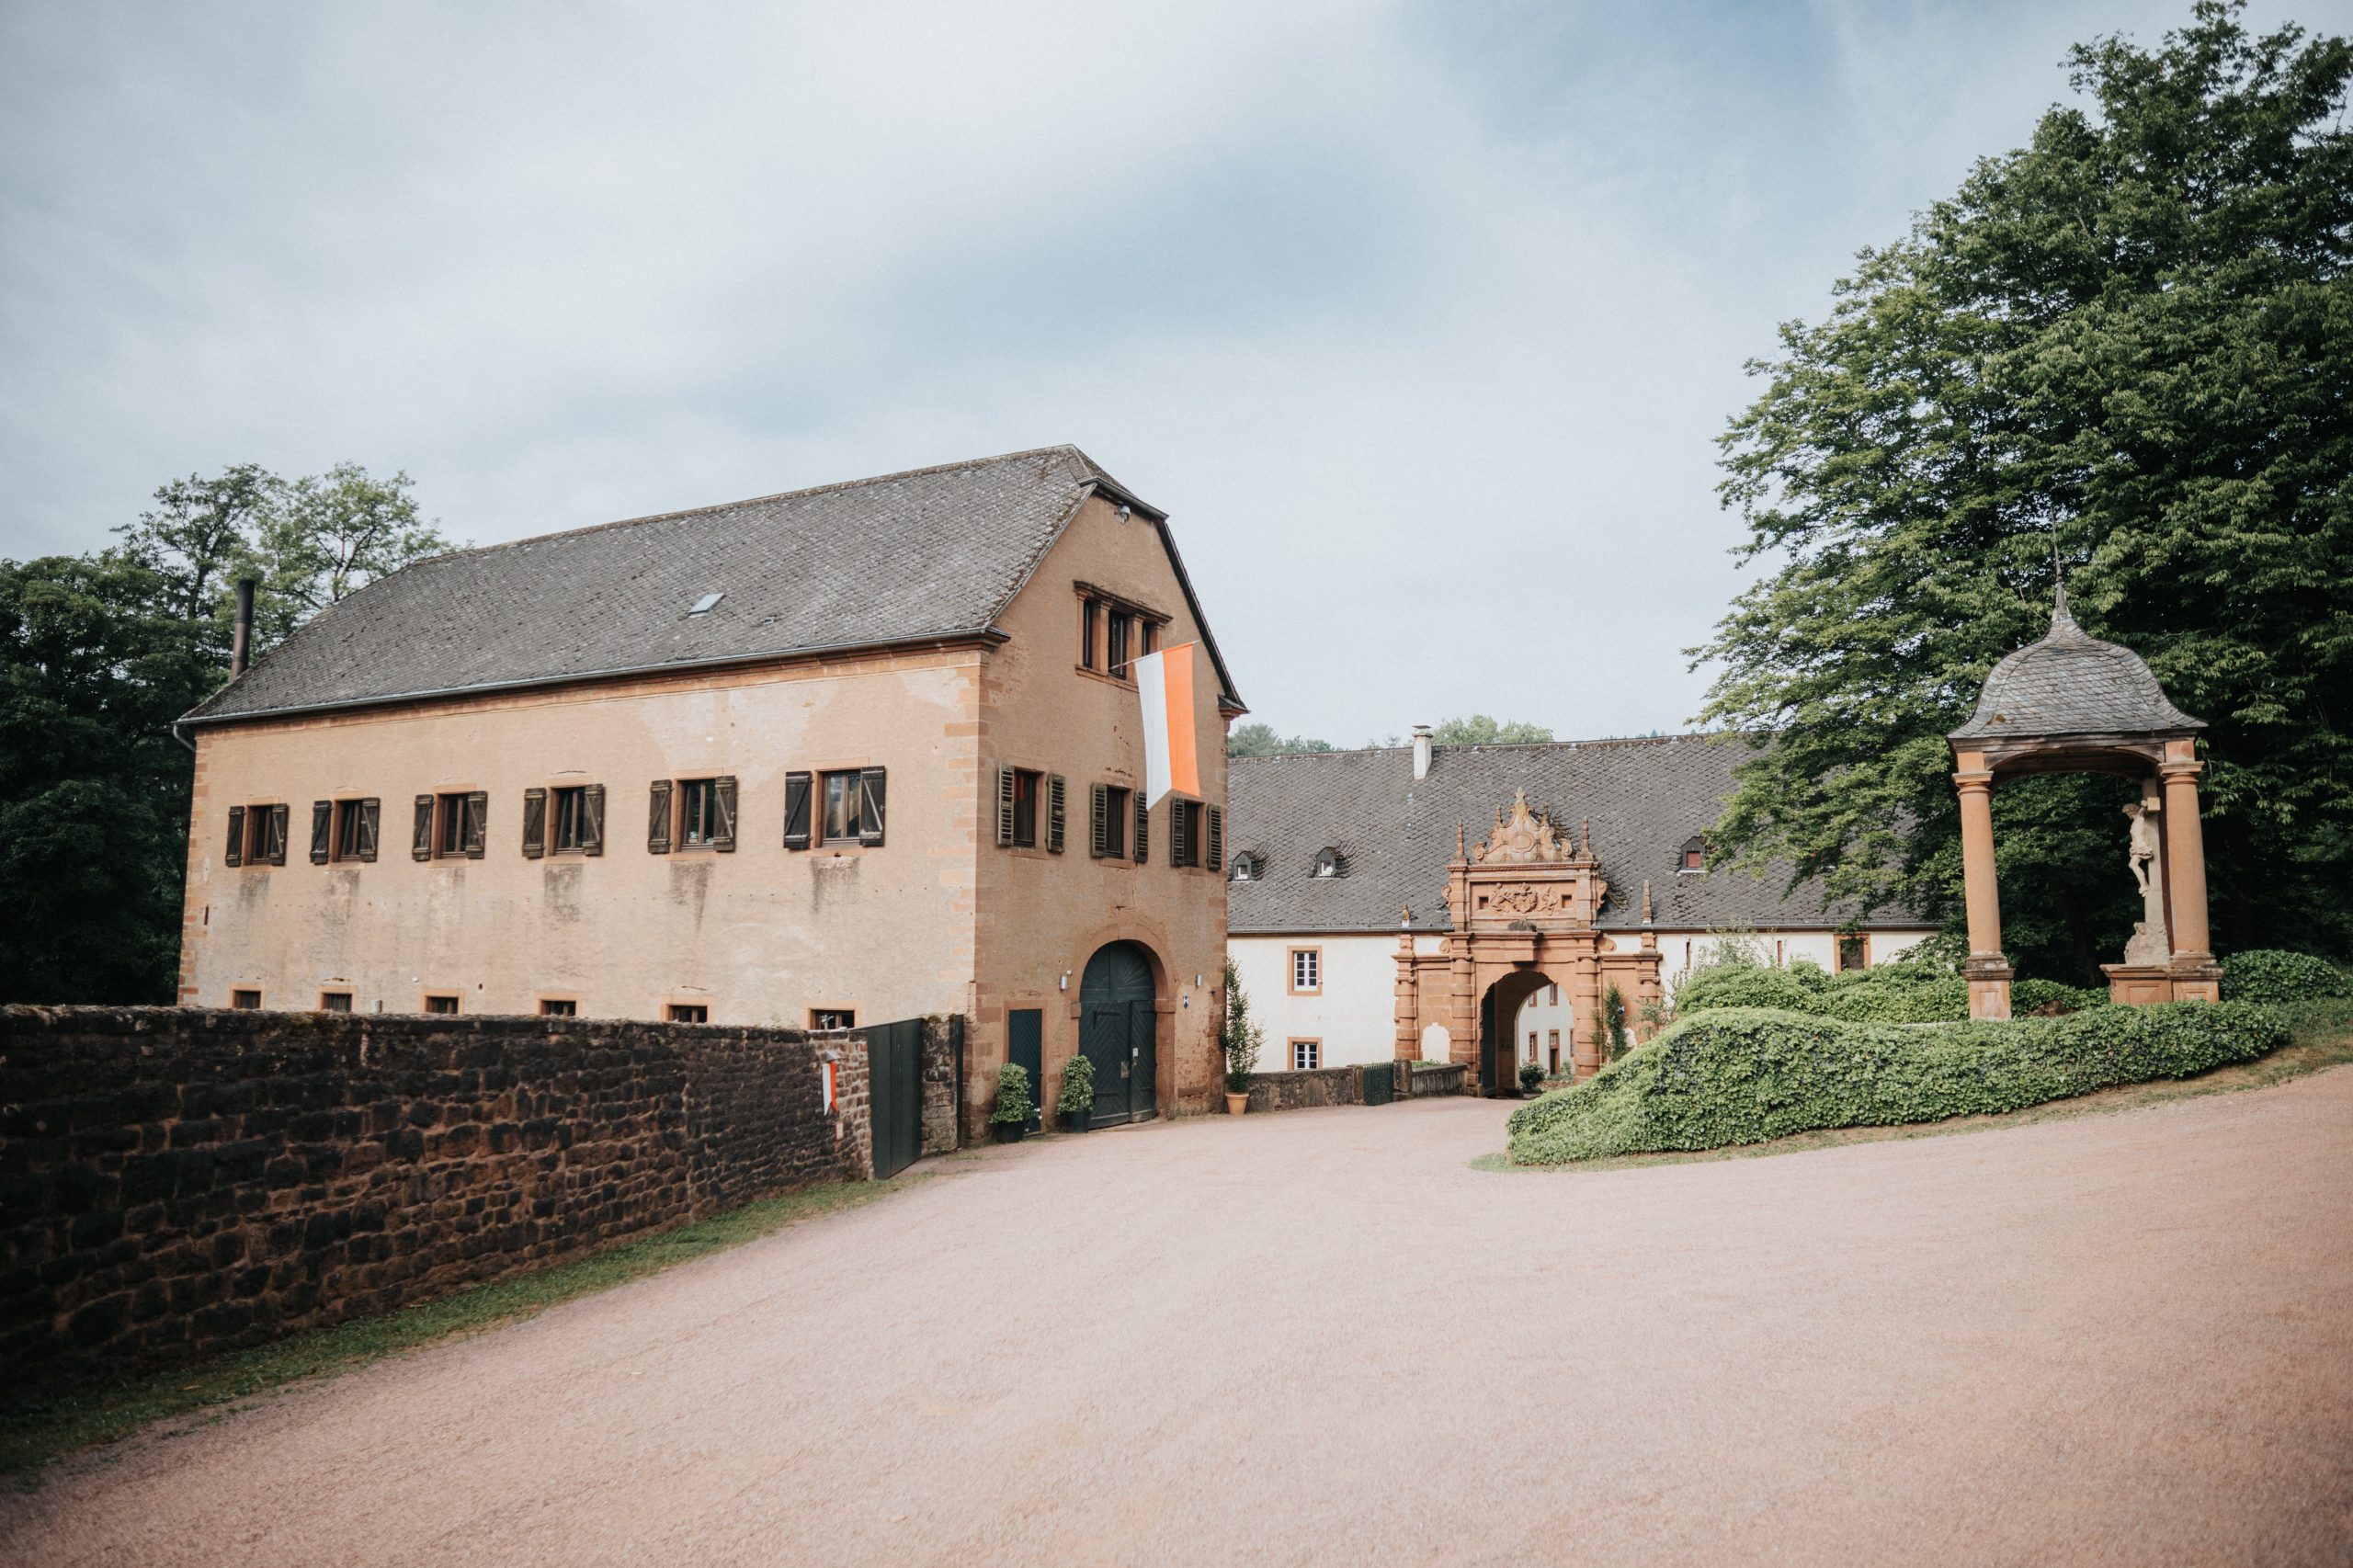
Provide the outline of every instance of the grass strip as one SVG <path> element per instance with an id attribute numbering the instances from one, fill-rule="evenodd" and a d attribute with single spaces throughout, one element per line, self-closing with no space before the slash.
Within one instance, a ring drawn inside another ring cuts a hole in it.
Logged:
<path id="1" fill-rule="evenodd" d="M 2251 1062 L 2224 1065 L 2189 1078 L 2156 1080 L 2114 1086 L 1998 1114 L 1962 1116 L 1934 1122 L 1818 1130 L 1768 1141 L 1699 1151 L 1662 1151 L 1549 1164 L 1516 1164 L 1500 1150 L 1470 1162 L 1474 1169 L 1528 1174 L 1595 1173 L 1666 1165 L 1761 1157 L 1861 1143 L 1943 1136 L 2118 1112 L 2215 1094 L 2266 1087 L 2353 1062 L 2353 1006 L 2340 1001 L 2302 1005 L 2291 1044 Z"/>
<path id="2" fill-rule="evenodd" d="M 21 1395 L 0 1394 L 0 1472 L 28 1479 L 42 1465 L 63 1455 L 119 1440 L 153 1422 L 179 1417 L 307 1380 L 330 1378 L 382 1358 L 515 1323 L 567 1301 L 637 1279 L 768 1234 L 801 1221 L 860 1205 L 926 1178 L 832 1183 L 749 1203 L 727 1212 L 617 1244 L 593 1256 L 526 1274 L 461 1289 L 447 1296 L 124 1381 Z"/>

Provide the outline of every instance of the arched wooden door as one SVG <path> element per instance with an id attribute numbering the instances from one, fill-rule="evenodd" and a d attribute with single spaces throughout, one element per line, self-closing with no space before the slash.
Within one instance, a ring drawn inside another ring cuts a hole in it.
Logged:
<path id="1" fill-rule="evenodd" d="M 1151 962 L 1142 949 L 1131 942 L 1116 942 L 1103 947 L 1087 961 L 1081 985 L 1080 1046 L 1094 1066 L 1096 1091 L 1093 1124 L 1098 1127 L 1148 1119 L 1156 1113 L 1155 999 Z"/>

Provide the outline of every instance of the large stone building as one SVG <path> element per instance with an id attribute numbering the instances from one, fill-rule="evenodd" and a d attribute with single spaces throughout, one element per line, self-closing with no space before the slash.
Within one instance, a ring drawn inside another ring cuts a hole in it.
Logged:
<path id="1" fill-rule="evenodd" d="M 962 1096 L 968 1128 L 1007 1056 L 1040 1066 L 1050 1096 L 1085 1030 L 1104 1121 L 1209 1106 L 1217 1091 L 1216 994 L 1225 933 L 1223 732 L 1242 708 L 1160 514 L 1066 446 L 618 523 L 441 556 L 385 577 L 321 615 L 182 721 L 197 752 L 179 997 L 184 1004 L 394 1012 L 529 1012 L 824 1027 L 949 1013 L 968 1019 Z M 1190 660 L 1200 792 L 1143 808 L 1142 718 L 1131 661 L 1154 649 Z"/>
<path id="2" fill-rule="evenodd" d="M 1508 1087 L 1520 1064 L 1533 1061 L 1553 1073 L 1592 1072 L 1601 1061 L 1601 997 L 1613 983 L 1631 1010 L 1666 993 L 1718 943 L 1740 942 L 1767 963 L 1806 958 L 1834 971 L 1895 958 L 1934 932 L 1921 920 L 1850 918 L 1810 883 L 1785 892 L 1786 877 L 1709 869 L 1702 835 L 1720 817 L 1741 743 L 1696 736 L 1518 745 L 1436 747 L 1418 731 L 1411 747 L 1235 759 L 1231 765 L 1230 952 L 1268 1040 L 1262 1068 L 1331 1066 L 1408 1057 L 1472 1063 L 1487 1087 Z"/>

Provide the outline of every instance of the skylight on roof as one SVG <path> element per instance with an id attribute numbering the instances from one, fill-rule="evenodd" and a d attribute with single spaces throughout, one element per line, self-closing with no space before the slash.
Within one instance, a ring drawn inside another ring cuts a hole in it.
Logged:
<path id="1" fill-rule="evenodd" d="M 724 597 L 723 591 L 714 591 L 704 595 L 696 601 L 688 613 L 690 616 L 699 616 L 709 613 Z"/>

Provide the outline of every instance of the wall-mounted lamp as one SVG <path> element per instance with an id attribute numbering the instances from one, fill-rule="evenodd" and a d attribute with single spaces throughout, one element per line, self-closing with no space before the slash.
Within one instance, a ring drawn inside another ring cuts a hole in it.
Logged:
<path id="1" fill-rule="evenodd" d="M 1068 989 L 1070 971 L 1063 971 L 1060 981 L 1060 990 L 1066 993 Z"/>

